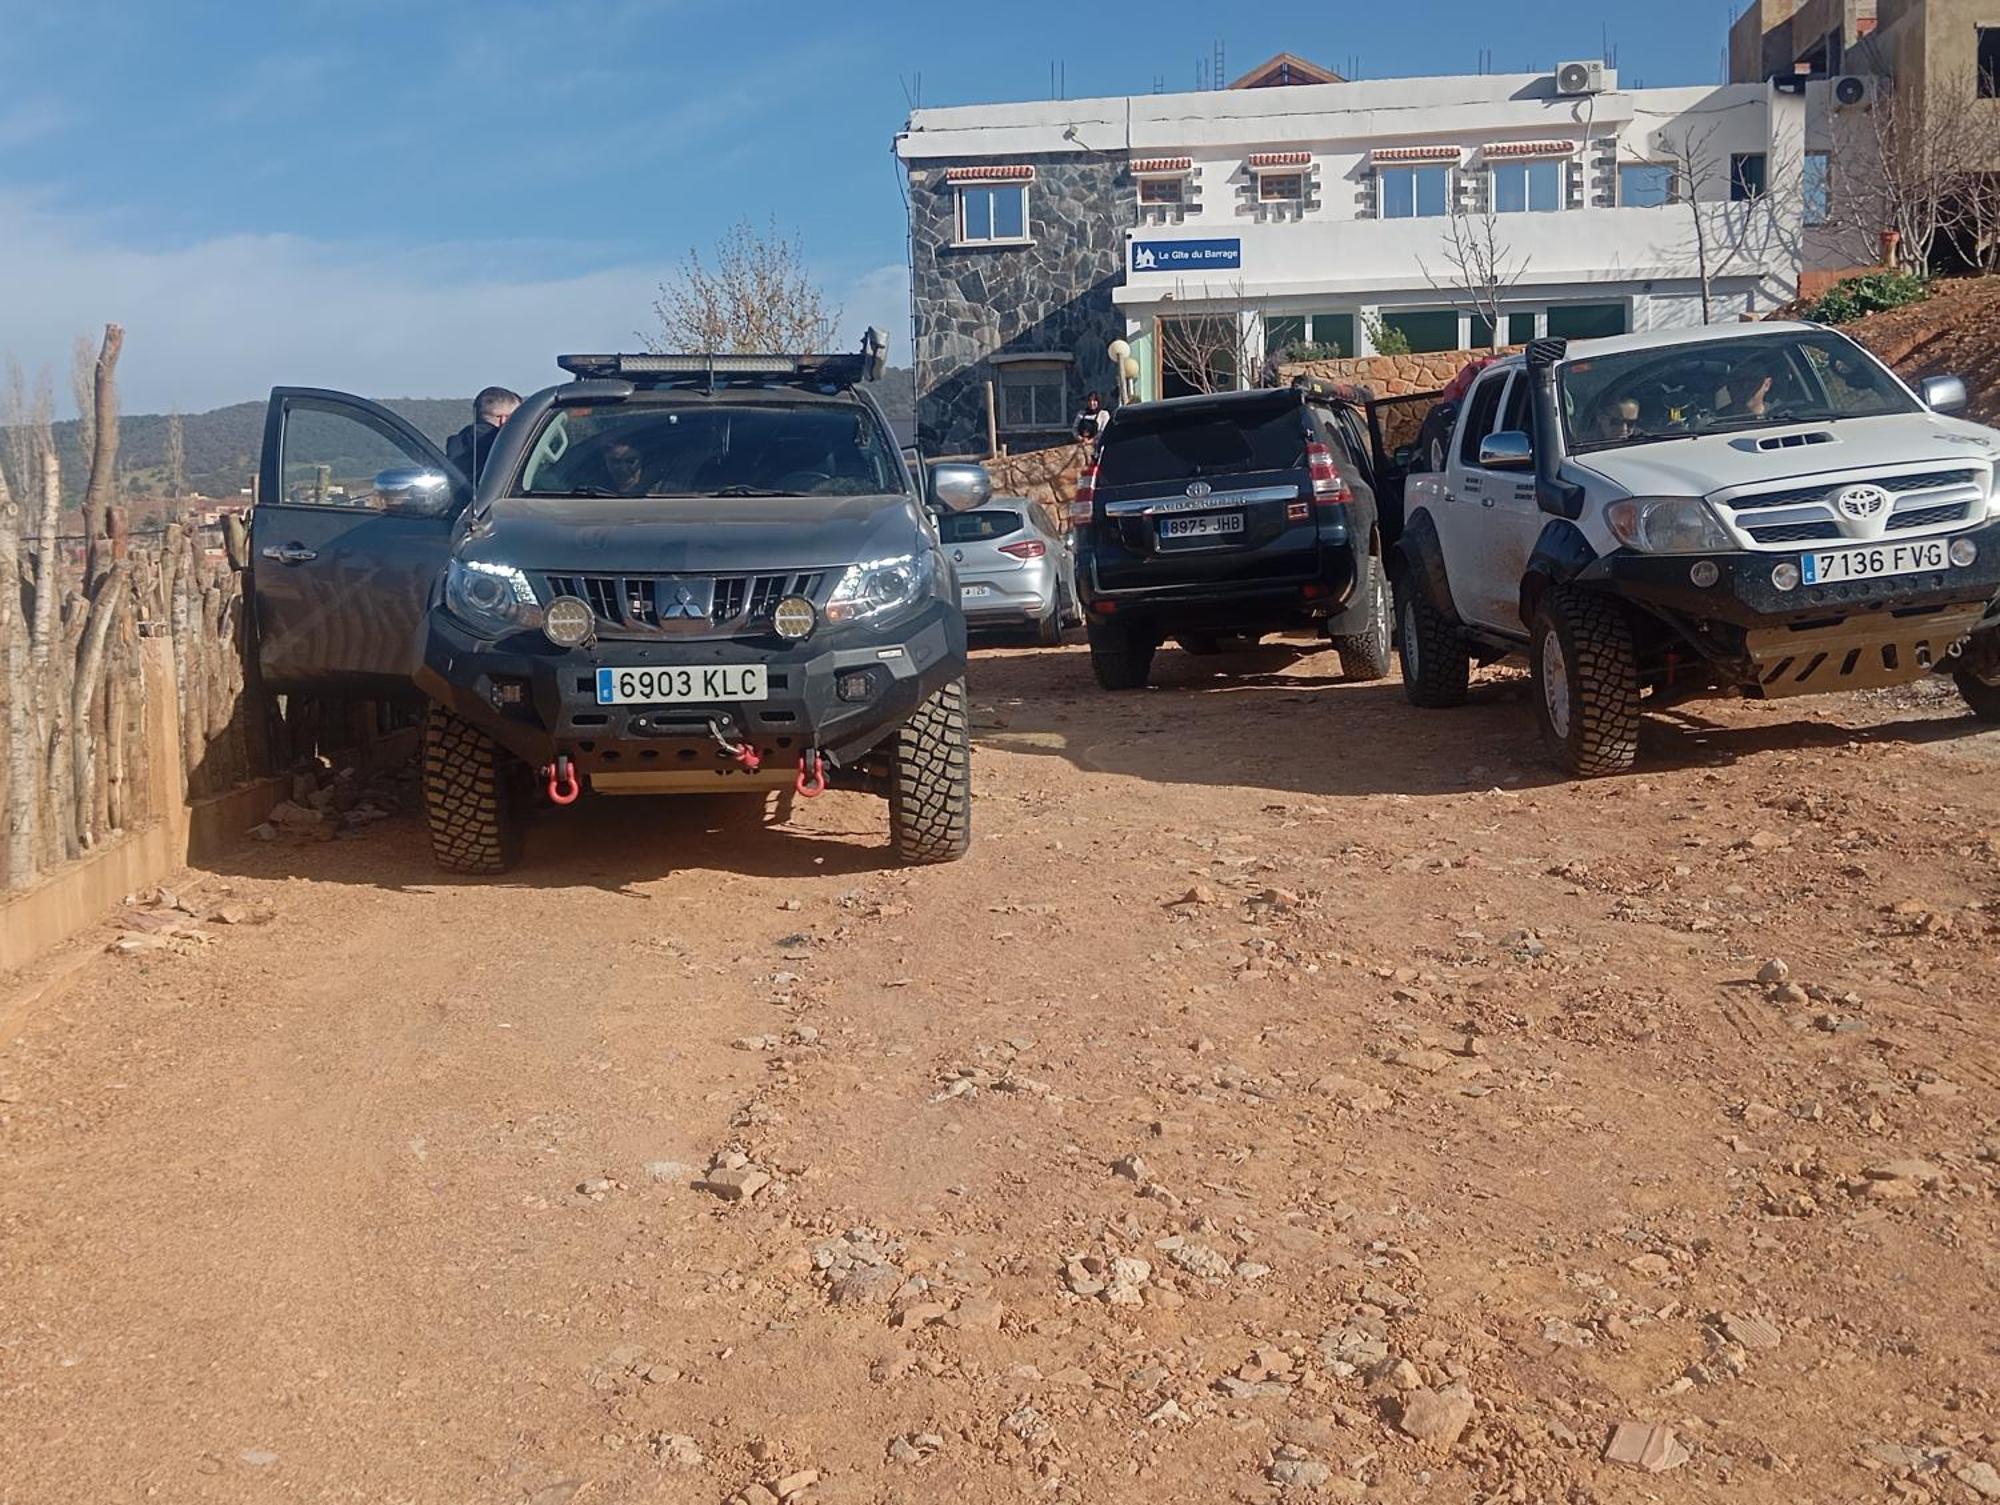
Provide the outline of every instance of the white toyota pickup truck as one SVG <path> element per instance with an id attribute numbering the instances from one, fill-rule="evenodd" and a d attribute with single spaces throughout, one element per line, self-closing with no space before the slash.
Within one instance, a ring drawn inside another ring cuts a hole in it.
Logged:
<path id="1" fill-rule="evenodd" d="M 1422 708 L 1462 704 L 1471 664 L 1525 652 L 1535 675 L 1538 718 L 1552 754 L 1569 773 L 1600 776 L 1633 766 L 1640 712 L 1700 696 L 1780 697 L 1890 685 L 1948 671 L 1979 718 L 2000 721 L 2000 491 L 2000 432 L 1951 416 L 1967 403 L 1958 378 L 1929 378 L 1916 393 L 1853 340 L 1819 325 L 1769 322 L 1581 342 L 1543 341 L 1482 371 L 1462 402 L 1442 468 L 1409 476 L 1405 528 L 1392 556 L 1406 696 Z"/>

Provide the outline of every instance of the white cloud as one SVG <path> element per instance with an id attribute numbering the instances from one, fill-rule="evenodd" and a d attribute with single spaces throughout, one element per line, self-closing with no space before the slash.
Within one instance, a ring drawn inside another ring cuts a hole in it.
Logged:
<path id="1" fill-rule="evenodd" d="M 856 278 L 840 298 L 842 336 L 858 340 L 861 331 L 872 326 L 887 331 L 890 363 L 905 366 L 911 364 L 911 312 L 908 268 L 899 261 L 872 269 Z"/>
<path id="2" fill-rule="evenodd" d="M 650 320 L 652 299 L 668 261 L 594 265 L 587 247 L 571 248 L 580 271 L 568 276 L 510 274 L 510 260 L 546 269 L 553 259 L 545 242 L 518 256 L 504 244 L 454 244 L 403 252 L 365 243 L 329 243 L 283 234 L 235 235 L 164 247 L 135 244 L 102 221 L 60 211 L 41 201 L 0 190 L 0 286 L 13 287 L 4 339 L 25 365 L 66 369 L 73 337 L 116 321 L 128 328 L 120 381 L 126 411 L 199 410 L 261 396 L 272 385 L 313 385 L 382 396 L 457 396 L 496 382 L 527 391 L 560 378 L 553 357 L 566 350 L 633 348 Z M 891 359 L 908 360 L 908 278 L 900 263 L 861 273 L 843 291 L 842 343 L 870 322 L 891 331 Z"/>

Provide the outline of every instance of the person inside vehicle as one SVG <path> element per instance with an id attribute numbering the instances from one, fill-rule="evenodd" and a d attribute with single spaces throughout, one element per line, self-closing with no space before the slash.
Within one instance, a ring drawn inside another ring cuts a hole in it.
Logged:
<path id="1" fill-rule="evenodd" d="M 1716 417 L 1762 419 L 1775 403 L 1773 394 L 1782 372 L 1779 364 L 1763 351 L 1751 351 L 1738 369 L 1730 373 L 1727 386 L 1716 394 Z"/>
<path id="2" fill-rule="evenodd" d="M 1596 437 L 1599 441 L 1616 442 L 1632 438 L 1640 432 L 1641 405 L 1637 399 L 1628 395 L 1613 394 L 1603 403 L 1598 417 Z"/>
<path id="3" fill-rule="evenodd" d="M 624 496 L 641 496 L 647 493 L 647 485 L 644 469 L 644 457 L 638 448 L 628 440 L 615 437 L 604 451 L 604 465 L 608 488 L 616 494 Z"/>
<path id="4" fill-rule="evenodd" d="M 1087 394 L 1083 408 L 1076 417 L 1075 428 L 1076 437 L 1081 441 L 1094 444 L 1101 435 L 1110 418 L 1110 414 L 1103 407 L 1101 396 L 1098 392 L 1092 391 Z"/>
<path id="5" fill-rule="evenodd" d="M 446 446 L 446 458 L 476 484 L 492 446 L 506 422 L 520 405 L 521 399 L 517 393 L 502 387 L 490 386 L 480 392 L 474 401 L 474 421 L 450 437 Z"/>

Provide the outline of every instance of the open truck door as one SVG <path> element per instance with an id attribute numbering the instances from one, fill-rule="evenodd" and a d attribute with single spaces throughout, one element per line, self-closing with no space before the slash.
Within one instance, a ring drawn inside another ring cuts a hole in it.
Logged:
<path id="1" fill-rule="evenodd" d="M 469 480 L 409 422 L 376 403 L 347 394 L 308 388 L 277 388 L 269 399 L 249 550 L 250 579 L 261 676 L 269 689 L 297 693 L 368 695 L 408 691 L 422 651 L 421 629 L 435 581 L 444 567 L 457 520 L 473 494 Z"/>

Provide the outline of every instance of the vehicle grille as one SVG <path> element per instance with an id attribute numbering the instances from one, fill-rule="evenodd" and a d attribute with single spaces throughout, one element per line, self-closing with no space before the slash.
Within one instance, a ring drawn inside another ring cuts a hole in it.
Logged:
<path id="1" fill-rule="evenodd" d="M 807 571 L 752 575 L 612 575 L 549 574 L 542 577 L 545 601 L 567 594 L 586 600 L 597 618 L 599 634 L 605 637 L 714 637 L 767 628 L 777 603 L 791 595 L 801 595 L 819 604 L 827 571 Z M 712 583 L 711 609 L 705 617 L 679 614 L 679 587 L 688 586 L 697 603 Z"/>
<path id="2" fill-rule="evenodd" d="M 1888 529 L 1892 531 L 1934 526 L 1939 524 L 1963 520 L 1969 509 L 1969 503 L 1956 503 L 1897 513 L 1888 522 Z"/>
<path id="3" fill-rule="evenodd" d="M 1843 536 L 1837 524 L 1828 521 L 1751 527 L 1747 530 L 1758 543 L 1785 543 L 1824 539 L 1836 539 Z"/>
<path id="4" fill-rule="evenodd" d="M 1723 514 L 1757 546 L 1782 547 L 1802 542 L 1867 538 L 1885 531 L 1904 532 L 1950 526 L 1971 516 L 1985 499 L 1986 471 L 1964 468 L 1900 475 L 1850 476 L 1831 482 L 1737 495 L 1720 499 Z M 1889 516 L 1863 520 L 1844 517 L 1836 506 L 1840 492 L 1857 485 L 1876 485 L 1890 496 Z"/>
<path id="5" fill-rule="evenodd" d="M 1850 478 L 1837 483 L 1773 492 L 1763 492 L 1731 498 L 1724 504 L 1737 511 L 1813 503 L 1830 504 L 1837 493 L 1854 485 L 1875 484 L 1894 496 L 1959 486 L 1973 486 L 1979 483 L 1982 473 L 1974 469 L 1935 472 L 1904 476 Z"/>

